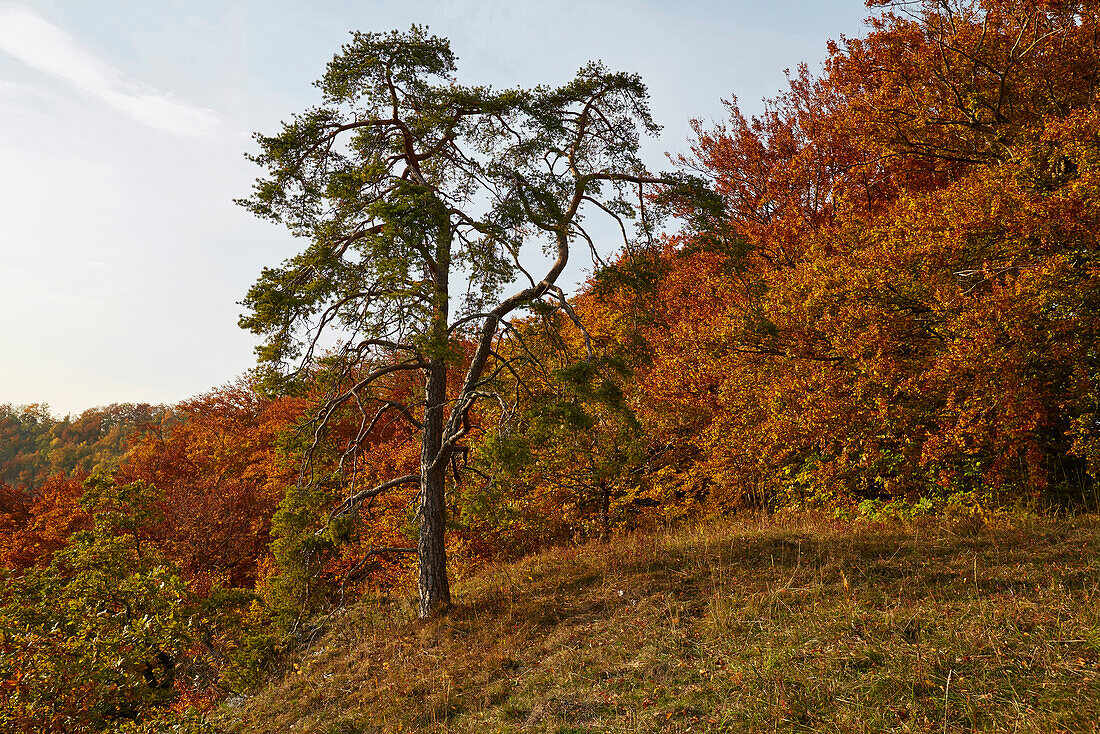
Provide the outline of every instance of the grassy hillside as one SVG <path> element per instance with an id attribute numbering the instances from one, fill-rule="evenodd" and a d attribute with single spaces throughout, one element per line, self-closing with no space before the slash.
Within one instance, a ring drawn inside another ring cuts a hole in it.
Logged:
<path id="1" fill-rule="evenodd" d="M 453 612 L 429 623 L 414 621 L 408 601 L 373 599 L 345 611 L 281 679 L 240 707 L 220 713 L 236 730 L 252 732 L 627 732 L 922 731 L 1089 732 L 1100 726 L 1100 520 L 998 522 L 884 527 L 799 519 L 780 522 L 727 524 L 621 538 L 611 543 L 555 550 L 461 581 Z"/>

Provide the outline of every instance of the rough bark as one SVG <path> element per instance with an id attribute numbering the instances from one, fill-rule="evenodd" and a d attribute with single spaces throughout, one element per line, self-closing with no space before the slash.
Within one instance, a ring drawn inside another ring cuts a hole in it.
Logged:
<path id="1" fill-rule="evenodd" d="M 419 529 L 418 553 L 419 575 L 419 596 L 418 615 L 423 619 L 449 606 L 451 601 L 446 562 L 445 539 L 445 483 L 447 462 L 436 462 L 442 448 L 447 372 L 447 365 L 441 358 L 432 362 L 427 378 L 425 391 L 426 405 L 422 438 L 420 491 L 418 517 Z"/>
<path id="2" fill-rule="evenodd" d="M 451 231 L 449 226 L 440 227 L 443 231 L 437 242 L 435 265 L 429 272 L 434 281 L 433 308 L 430 347 L 430 361 L 425 380 L 425 407 L 422 431 L 420 490 L 418 517 L 419 530 L 418 549 L 418 617 L 427 618 L 449 606 L 451 602 L 446 560 L 445 537 L 446 515 L 445 499 L 447 458 L 450 448 L 445 445 L 445 419 L 448 403 L 447 387 L 448 357 L 449 290 Z"/>

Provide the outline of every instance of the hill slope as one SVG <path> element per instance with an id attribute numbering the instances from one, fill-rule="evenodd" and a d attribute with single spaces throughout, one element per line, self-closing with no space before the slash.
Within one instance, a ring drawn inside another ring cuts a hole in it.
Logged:
<path id="1" fill-rule="evenodd" d="M 237 730 L 253 732 L 447 732 L 972 731 L 1066 732 L 1097 731 L 1100 706 L 1100 520 L 1026 521 L 995 526 L 932 524 L 899 528 L 808 521 L 710 526 L 664 534 L 628 536 L 610 544 L 554 550 L 458 583 L 457 606 L 444 618 L 425 623 L 413 620 L 407 602 L 367 600 L 340 616 L 286 676 L 223 718 Z"/>

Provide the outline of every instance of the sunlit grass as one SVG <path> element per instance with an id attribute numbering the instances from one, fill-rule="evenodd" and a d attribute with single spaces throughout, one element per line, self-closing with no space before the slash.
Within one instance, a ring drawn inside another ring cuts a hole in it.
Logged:
<path id="1" fill-rule="evenodd" d="M 459 586 L 456 607 L 441 620 L 417 622 L 407 601 L 373 599 L 351 609 L 302 657 L 294 671 L 225 718 L 243 731 L 348 732 L 620 732 L 931 731 L 1096 732 L 1100 713 L 1100 524 L 1095 520 L 1005 522 L 993 527 L 967 528 L 934 522 L 896 527 L 849 525 L 802 517 L 790 521 L 714 523 L 672 532 L 630 535 L 610 543 L 552 550 L 512 565 L 490 568 Z"/>

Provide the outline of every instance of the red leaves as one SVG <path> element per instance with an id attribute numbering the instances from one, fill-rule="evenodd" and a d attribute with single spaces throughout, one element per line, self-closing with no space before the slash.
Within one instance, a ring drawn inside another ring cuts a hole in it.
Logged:
<path id="1" fill-rule="evenodd" d="M 118 474 L 121 482 L 144 480 L 160 489 L 163 520 L 144 532 L 187 577 L 205 585 L 217 581 L 232 587 L 254 587 L 260 566 L 267 553 L 271 518 L 287 484 L 295 481 L 298 467 L 294 459 L 279 450 L 279 435 L 290 428 L 301 414 L 303 402 L 287 398 L 275 400 L 262 398 L 243 380 L 181 403 L 173 415 L 158 428 L 135 438 L 127 461 Z"/>
<path id="2" fill-rule="evenodd" d="M 90 519 L 78 503 L 83 491 L 82 476 L 72 478 L 57 475 L 47 480 L 36 496 L 31 498 L 21 489 L 0 482 L 0 566 L 12 569 L 25 569 L 49 561 L 52 552 L 65 546 L 74 531 L 91 527 Z"/>

